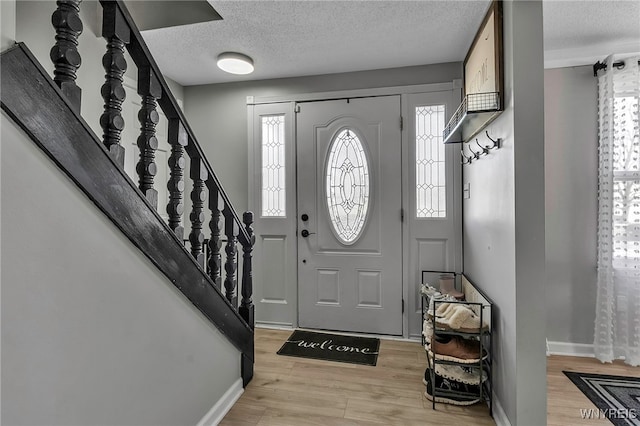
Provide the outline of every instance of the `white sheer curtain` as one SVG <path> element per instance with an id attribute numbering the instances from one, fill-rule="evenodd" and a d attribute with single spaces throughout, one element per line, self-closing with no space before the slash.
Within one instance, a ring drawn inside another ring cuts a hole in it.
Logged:
<path id="1" fill-rule="evenodd" d="M 607 70 L 599 73 L 598 81 L 599 101 L 599 185 L 598 200 L 599 208 L 598 231 L 598 279 L 596 317 L 594 344 L 596 357 L 603 362 L 610 362 L 619 357 L 624 357 L 626 363 L 636 366 L 640 364 L 640 149 L 639 120 L 640 76 L 638 63 L 639 57 L 624 58 L 624 67 L 613 65 L 621 60 L 611 55 L 607 60 Z"/>

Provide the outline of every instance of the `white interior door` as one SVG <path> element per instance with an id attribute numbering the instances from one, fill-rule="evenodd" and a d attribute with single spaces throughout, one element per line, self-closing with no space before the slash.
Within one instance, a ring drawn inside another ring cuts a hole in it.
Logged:
<path id="1" fill-rule="evenodd" d="M 402 158 L 399 95 L 354 99 L 302 103 L 297 118 L 298 281 L 299 324 L 303 327 L 322 329 L 398 335 L 402 334 Z"/>

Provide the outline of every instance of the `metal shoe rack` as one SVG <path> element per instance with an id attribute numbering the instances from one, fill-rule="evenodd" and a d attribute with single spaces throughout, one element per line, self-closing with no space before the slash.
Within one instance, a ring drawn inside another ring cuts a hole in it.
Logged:
<path id="1" fill-rule="evenodd" d="M 434 351 L 433 358 L 425 347 L 428 364 L 431 374 L 432 406 L 435 410 L 437 397 L 452 398 L 461 401 L 470 401 L 475 400 L 484 401 L 488 406 L 490 415 L 492 416 L 492 356 L 491 352 L 492 344 L 492 302 L 478 289 L 461 274 L 455 274 L 457 283 L 460 276 L 462 290 L 466 300 L 457 302 L 445 301 L 434 301 L 434 314 L 441 303 L 454 303 L 465 304 L 471 307 L 480 319 L 480 324 L 487 323 L 488 328 L 481 327 L 479 331 L 474 333 L 462 332 L 444 329 L 436 323 L 435 315 L 431 318 L 434 334 L 442 336 L 456 336 L 466 339 L 474 340 L 479 342 L 481 361 L 473 363 L 464 363 L 446 360 L 436 359 Z M 436 364 L 454 365 L 464 367 L 476 367 L 478 388 L 478 392 L 462 392 L 454 390 L 436 389 Z M 429 303 L 428 296 L 422 294 L 422 321 L 429 317 L 427 313 Z M 486 372 L 487 379 L 482 383 L 482 372 Z M 424 334 L 422 338 L 423 345 L 427 344 Z"/>

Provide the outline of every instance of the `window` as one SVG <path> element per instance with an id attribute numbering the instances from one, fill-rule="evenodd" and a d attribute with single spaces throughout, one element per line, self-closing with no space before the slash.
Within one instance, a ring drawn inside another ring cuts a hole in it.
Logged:
<path id="1" fill-rule="evenodd" d="M 345 129 L 338 133 L 331 144 L 326 169 L 326 196 L 329 216 L 336 236 L 344 244 L 352 244 L 358 239 L 364 226 L 368 211 L 369 203 L 369 164 L 362 143 L 353 130 Z"/>
<path id="2" fill-rule="evenodd" d="M 623 93 L 616 95 L 613 101 L 613 153 L 612 157 L 613 165 L 613 248 L 614 266 L 628 267 L 632 265 L 640 266 L 640 142 L 638 134 L 638 118 L 639 99 L 638 94 Z"/>
<path id="3" fill-rule="evenodd" d="M 285 199 L 285 124 L 284 115 L 262 116 L 261 118 L 262 152 L 262 216 L 269 217 L 282 217 L 286 216 Z"/>
<path id="4" fill-rule="evenodd" d="M 442 135 L 445 124 L 445 105 L 434 105 L 432 106 L 420 106 L 415 108 L 416 132 L 415 148 L 416 152 L 416 217 L 421 218 L 446 218 L 446 192 L 445 169 L 445 148 Z"/>

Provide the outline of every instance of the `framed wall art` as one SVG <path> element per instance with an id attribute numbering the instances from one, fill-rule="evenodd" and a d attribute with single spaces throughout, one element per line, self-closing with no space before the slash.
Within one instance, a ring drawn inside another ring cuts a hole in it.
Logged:
<path id="1" fill-rule="evenodd" d="M 497 93 L 498 105 L 494 107 L 502 110 L 503 100 L 503 36 L 502 1 L 494 0 L 484 18 L 464 61 L 464 96 L 489 93 Z M 474 108 L 469 104 L 469 109 L 473 110 L 493 108 Z M 480 101 L 482 97 L 472 96 Z"/>
<path id="2" fill-rule="evenodd" d="M 502 0 L 493 0 L 480 26 L 464 60 L 463 89 L 463 101 L 451 117 L 443 132 L 444 143 L 461 143 L 470 141 L 504 110 L 503 31 Z M 499 147 L 499 142 L 494 141 L 493 147 Z"/>

